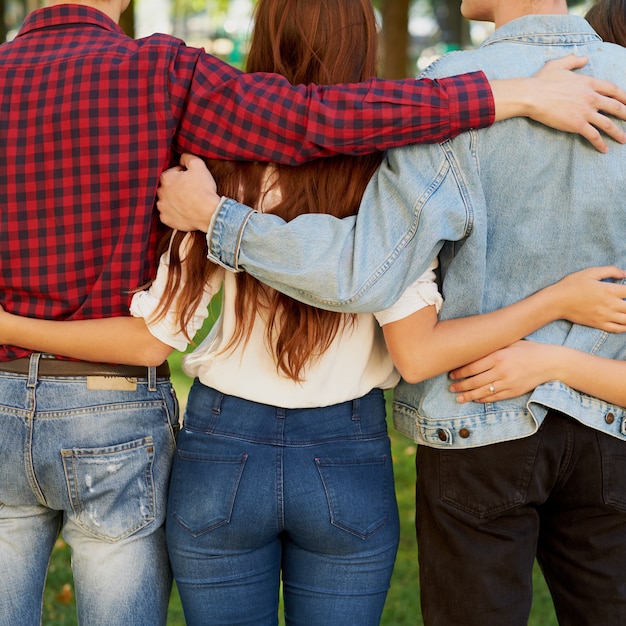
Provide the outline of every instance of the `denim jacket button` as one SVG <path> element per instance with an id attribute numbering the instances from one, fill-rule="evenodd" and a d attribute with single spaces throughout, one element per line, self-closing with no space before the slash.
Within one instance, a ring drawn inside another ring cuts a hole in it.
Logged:
<path id="1" fill-rule="evenodd" d="M 470 430 L 466 428 L 461 428 L 459 431 L 459 436 L 464 439 L 469 438 L 470 434 Z"/>
<path id="2" fill-rule="evenodd" d="M 612 412 L 608 412 L 605 417 L 605 421 L 607 424 L 611 424 L 615 421 L 615 417 L 613 413 Z"/>
<path id="3" fill-rule="evenodd" d="M 447 441 L 447 435 L 444 430 L 439 430 L 437 434 L 438 434 L 438 438 L 442 441 Z"/>

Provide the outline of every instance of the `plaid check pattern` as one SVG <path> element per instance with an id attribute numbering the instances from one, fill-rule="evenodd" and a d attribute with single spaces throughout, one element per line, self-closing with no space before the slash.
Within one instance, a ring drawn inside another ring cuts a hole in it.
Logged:
<path id="1" fill-rule="evenodd" d="M 171 164 L 175 153 L 185 151 L 209 157 L 297 163 L 318 156 L 391 147 L 411 142 L 444 140 L 468 128 L 490 125 L 495 108 L 488 83 L 481 73 L 435 81 L 371 81 L 358 86 L 294 87 L 275 75 L 248 75 L 172 37 L 160 34 L 133 41 L 101 12 L 81 5 L 59 5 L 31 12 L 14 41 L 0 46 L 0 302 L 8 311 L 25 316 L 53 319 L 79 319 L 127 315 L 131 294 L 153 276 L 159 227 L 153 209 L 159 173 Z M 24 357 L 29 351 L 9 346 L 0 346 L 0 361 Z"/>

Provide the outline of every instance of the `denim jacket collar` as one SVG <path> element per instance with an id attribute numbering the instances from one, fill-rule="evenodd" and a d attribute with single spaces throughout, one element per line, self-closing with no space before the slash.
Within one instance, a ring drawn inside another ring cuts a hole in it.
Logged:
<path id="1" fill-rule="evenodd" d="M 602 41 L 584 18 L 573 15 L 529 15 L 512 20 L 496 30 L 481 43 L 482 48 L 500 42 L 517 40 L 533 44 L 550 44 L 557 45 L 561 44 L 570 45 L 578 43 L 588 43 L 593 40 Z"/>

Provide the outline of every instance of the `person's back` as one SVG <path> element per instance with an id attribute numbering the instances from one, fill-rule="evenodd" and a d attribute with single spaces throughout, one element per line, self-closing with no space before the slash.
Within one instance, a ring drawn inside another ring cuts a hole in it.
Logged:
<path id="1" fill-rule="evenodd" d="M 152 210 L 158 174 L 168 164 L 173 130 L 167 88 L 167 65 L 172 59 L 141 48 L 121 32 L 104 15 L 84 7 L 67 5 L 56 10 L 65 22 L 55 28 L 41 28 L 48 14 L 33 15 L 22 33 L 13 42 L 0 46 L 0 69 L 2 124 L 0 131 L 0 198 L 2 226 L 0 230 L 0 264 L 3 268 L 0 286 L 5 308 L 25 315 L 55 319 L 127 315 L 131 292 L 150 279 L 155 265 L 156 223 Z M 2 346 L 0 360 L 16 359 L 28 352 Z M 80 17 L 80 25 L 73 24 L 71 16 Z"/>
<path id="2" fill-rule="evenodd" d="M 408 159 L 419 165 L 421 177 L 443 165 L 464 182 L 468 235 L 462 244 L 445 245 L 440 256 L 444 278 L 443 287 L 446 298 L 441 313 L 442 319 L 462 317 L 497 309 L 517 301 L 574 271 L 596 264 L 626 264 L 626 251 L 623 246 L 623 198 L 626 193 L 626 150 L 615 144 L 608 156 L 600 157 L 573 135 L 557 133 L 528 121 L 514 120 L 444 143 L 439 152 L 409 148 L 392 152 L 390 158 Z M 426 70 L 428 77 L 447 75 L 464 68 L 481 67 L 491 79 L 523 75 L 538 68 L 549 59 L 573 52 L 591 57 L 588 67 L 594 74 L 626 85 L 626 50 L 612 44 L 602 43 L 582 18 L 566 15 L 532 15 L 511 21 L 500 28 L 476 50 L 448 55 Z M 539 426 L 526 407 L 527 396 L 493 405 L 457 404 L 454 394 L 448 393 L 449 378 L 443 375 L 415 386 L 401 383 L 396 392 L 396 424 L 403 430 L 410 430 L 421 441 L 430 445 L 469 447 L 529 434 Z M 626 355 L 626 341 L 620 335 L 601 336 L 600 331 L 582 328 L 560 320 L 540 329 L 531 337 L 539 341 L 569 345 L 589 351 L 602 336 L 601 353 L 618 359 Z M 603 415 L 606 408 L 561 385 L 552 384 L 549 391 L 539 390 L 544 400 L 590 423 L 618 433 L 618 420 L 608 425 L 590 410 L 590 403 Z M 462 437 L 451 419 L 464 417 Z M 546 410 L 535 406 L 535 417 L 541 421 Z M 428 166 L 424 160 L 426 153 L 433 155 Z M 615 407 L 616 415 L 625 415 L 623 410 Z"/>
<path id="3" fill-rule="evenodd" d="M 170 37 L 172 55 L 159 55 L 126 37 L 109 16 L 90 7 L 67 4 L 31 12 L 15 40 L 0 46 L 0 268 L 0 291 L 4 308 L 37 318 L 78 319 L 127 315 L 132 292 L 151 277 L 156 261 L 157 222 L 152 209 L 159 173 L 167 165 L 174 131 L 167 88 L 168 66 L 179 45 Z M 96 367 L 33 355 L 31 362 L 24 358 L 33 351 L 2 345 L 0 349 L 3 424 L 0 569 L 6 592 L 0 600 L 0 623 L 40 624 L 43 587 L 50 553 L 62 526 L 65 540 L 71 547 L 78 610 L 80 623 L 164 623 L 171 578 L 165 550 L 162 518 L 177 419 L 176 399 L 165 366 L 148 382 L 148 368 Z"/>
<path id="4" fill-rule="evenodd" d="M 422 606 L 425 624 L 474 625 L 527 624 L 532 599 L 531 570 L 536 556 L 548 583 L 560 624 L 623 624 L 624 518 L 622 473 L 616 459 L 623 456 L 625 410 L 576 391 L 557 381 L 540 386 L 532 394 L 497 402 L 498 381 L 485 372 L 485 381 L 496 401 L 458 403 L 446 374 L 413 386 L 401 381 L 394 398 L 395 425 L 420 443 L 417 456 L 417 518 Z M 406 172 L 407 158 L 420 181 L 406 181 L 424 189 L 426 181 L 438 181 L 435 193 L 456 198 L 456 207 L 439 202 L 444 215 L 431 217 L 444 223 L 453 215 L 465 219 L 465 239 L 444 245 L 440 255 L 445 302 L 440 317 L 450 319 L 491 311 L 516 301 L 582 267 L 606 263 L 625 267 L 623 198 L 626 193 L 626 150 L 615 144 L 607 157 L 593 154 L 576 137 L 552 133 L 529 122 L 513 122 L 444 143 L 439 149 L 391 151 L 391 166 Z M 626 85 L 626 49 L 602 43 L 583 19 L 563 14 L 525 16 L 502 25 L 478 50 L 447 56 L 427 72 L 431 77 L 480 65 L 490 77 L 506 78 L 538 68 L 549 59 L 571 52 L 590 56 L 589 68 L 594 74 Z M 626 357 L 626 338 L 558 320 L 531 335 L 538 342 L 566 345 L 619 360 Z"/>

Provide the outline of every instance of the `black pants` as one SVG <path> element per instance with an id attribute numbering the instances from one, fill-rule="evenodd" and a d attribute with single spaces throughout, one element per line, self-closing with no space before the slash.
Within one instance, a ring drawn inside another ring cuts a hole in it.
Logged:
<path id="1" fill-rule="evenodd" d="M 417 525 L 422 609 L 426 626 L 526 626 L 532 600 L 532 571 L 535 555 L 540 563 L 553 598 L 559 622 L 562 626 L 626 626 L 626 442 L 588 428 L 560 413 L 550 412 L 537 434 L 523 439 L 466 450 L 440 450 L 419 446 L 417 457 Z"/>

